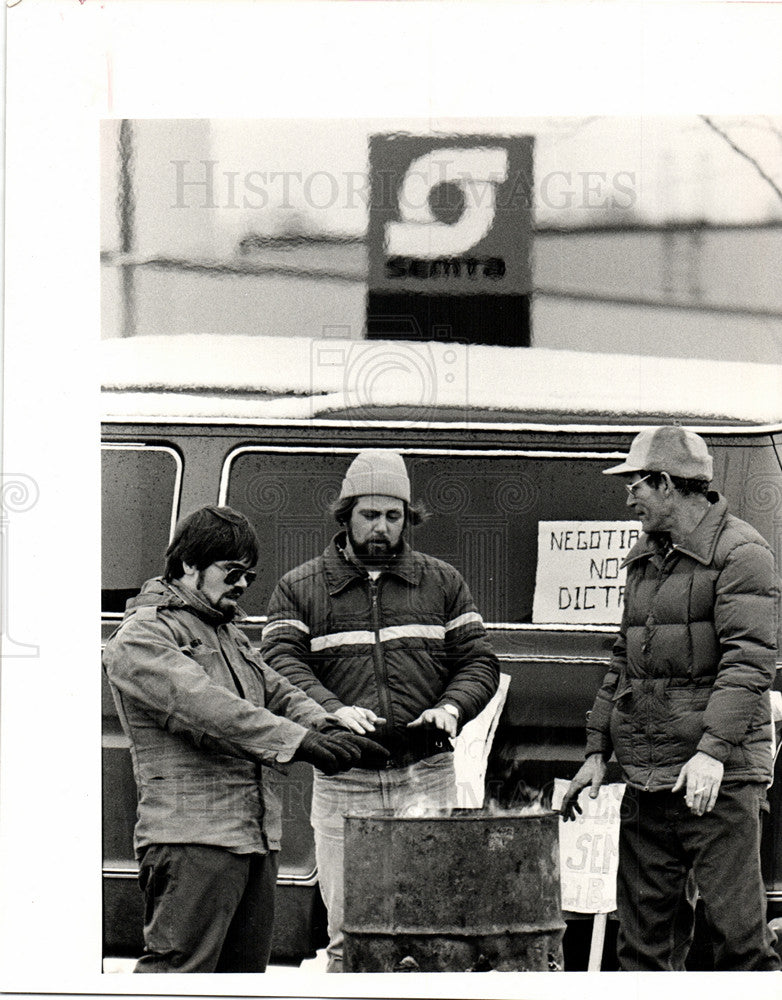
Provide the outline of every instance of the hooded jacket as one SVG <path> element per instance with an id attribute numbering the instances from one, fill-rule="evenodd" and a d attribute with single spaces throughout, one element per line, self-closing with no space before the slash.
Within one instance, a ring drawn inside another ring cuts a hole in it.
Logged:
<path id="1" fill-rule="evenodd" d="M 262 764 L 285 771 L 308 728 L 322 720 L 326 711 L 267 666 L 234 623 L 226 623 L 221 615 L 180 587 L 157 578 L 146 582 L 139 597 L 130 600 L 123 622 L 109 640 L 102 658 L 124 732 L 128 737 L 139 803 L 133 841 L 138 856 L 147 845 L 158 843 L 194 843 L 218 846 L 241 852 L 264 852 L 280 849 L 281 811 L 277 798 L 264 781 Z"/>
<path id="2" fill-rule="evenodd" d="M 628 568 L 623 619 L 609 670 L 596 698 L 587 726 L 587 755 L 598 752 L 607 759 L 613 749 L 627 781 L 638 788 L 654 791 L 672 788 L 683 764 L 700 750 L 724 764 L 724 781 L 770 782 L 773 764 L 769 690 L 775 678 L 779 591 L 771 550 L 765 540 L 750 525 L 728 513 L 726 499 L 710 492 L 710 509 L 685 541 L 666 550 L 657 539 L 643 535 L 623 562 Z"/>
<path id="3" fill-rule="evenodd" d="M 452 565 L 411 549 L 407 542 L 374 582 L 365 568 L 345 555 L 345 534 L 337 535 L 323 554 L 284 575 L 271 596 L 261 649 L 266 662 L 331 712 L 353 703 L 370 709 L 388 721 L 372 735 L 392 753 L 391 765 L 402 765 L 452 748 L 445 733 L 425 727 L 405 728 L 426 709 L 452 702 L 460 709 L 460 725 L 475 717 L 493 696 L 499 681 L 498 661 L 487 640 L 483 623 L 463 578 Z"/>

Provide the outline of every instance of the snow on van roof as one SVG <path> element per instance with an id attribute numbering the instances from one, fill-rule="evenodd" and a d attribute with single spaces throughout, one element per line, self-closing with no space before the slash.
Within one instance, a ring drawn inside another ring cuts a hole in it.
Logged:
<path id="1" fill-rule="evenodd" d="M 235 336 L 201 334 L 113 339 L 102 341 L 103 415 L 109 419 L 139 416 L 157 418 L 309 419 L 342 410 L 399 407 L 407 409 L 512 412 L 519 415 L 545 413 L 637 417 L 660 415 L 768 425 L 782 420 L 782 365 L 526 348 L 514 348 L 426 342 Z"/>

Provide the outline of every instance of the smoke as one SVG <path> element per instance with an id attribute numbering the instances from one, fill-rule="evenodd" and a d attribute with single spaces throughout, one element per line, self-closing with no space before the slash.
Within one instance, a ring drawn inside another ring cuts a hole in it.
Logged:
<path id="1" fill-rule="evenodd" d="M 486 807 L 483 811 L 492 816 L 515 816 L 519 817 L 544 815 L 550 813 L 552 810 L 544 805 L 539 792 L 538 796 L 532 801 L 525 805 L 519 806 L 503 806 L 495 799 L 489 799 Z"/>
<path id="2" fill-rule="evenodd" d="M 430 799 L 423 795 L 419 795 L 404 806 L 394 812 L 394 816 L 400 818 L 413 818 L 436 817 L 449 818 L 453 811 L 453 808 L 440 808 L 432 805 Z"/>
<path id="3" fill-rule="evenodd" d="M 533 787 L 515 776 L 516 762 L 512 760 L 505 763 L 499 786 L 491 781 L 486 783 L 485 805 L 481 806 L 475 795 L 467 796 L 467 803 L 457 808 L 452 788 L 444 786 L 436 791 L 422 787 L 424 783 L 418 774 L 412 774 L 412 784 L 407 791 L 404 802 L 397 805 L 393 810 L 394 818 L 448 818 L 454 815 L 463 816 L 476 815 L 491 816 L 538 816 L 551 812 L 551 789 Z M 469 807 L 470 799 L 475 805 Z"/>
<path id="4" fill-rule="evenodd" d="M 393 812 L 394 818 L 438 818 L 445 819 L 481 815 L 487 817 L 507 816 L 512 817 L 541 816 L 552 812 L 551 808 L 545 805 L 539 793 L 535 799 L 523 805 L 503 805 L 495 799 L 490 799 L 484 808 L 477 809 L 453 808 L 439 808 L 432 806 L 431 802 L 422 796 L 415 799 Z"/>

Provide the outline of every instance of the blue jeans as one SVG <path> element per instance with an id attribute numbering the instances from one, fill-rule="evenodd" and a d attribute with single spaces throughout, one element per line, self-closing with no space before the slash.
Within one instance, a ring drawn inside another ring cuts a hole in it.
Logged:
<path id="1" fill-rule="evenodd" d="M 692 867 L 714 948 L 715 970 L 778 970 L 780 965 L 765 918 L 766 905 L 759 860 L 760 812 L 765 800 L 765 790 L 758 784 L 722 784 L 713 811 L 696 817 L 686 805 L 682 792 L 645 792 L 628 786 L 622 799 L 617 887 L 617 907 L 619 920 L 618 957 L 624 971 L 682 970 L 694 929 L 694 910 L 687 889 L 687 874 Z"/>
<path id="2" fill-rule="evenodd" d="M 314 776 L 311 821 L 314 832 L 320 890 L 328 912 L 328 972 L 341 972 L 343 950 L 344 874 L 344 817 L 345 813 L 368 814 L 383 810 L 399 810 L 418 803 L 427 808 L 450 808 L 456 806 L 456 785 L 452 752 L 445 752 L 425 759 L 409 766 L 376 771 L 355 768 L 329 778 L 315 769 Z"/>

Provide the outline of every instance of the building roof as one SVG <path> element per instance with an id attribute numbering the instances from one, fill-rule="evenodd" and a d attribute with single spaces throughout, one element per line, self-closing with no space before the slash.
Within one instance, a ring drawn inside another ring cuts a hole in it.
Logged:
<path id="1" fill-rule="evenodd" d="M 141 417 L 169 420 L 187 418 L 306 420 L 350 413 L 369 420 L 393 416 L 418 420 L 572 418 L 574 422 L 599 420 L 608 424 L 676 420 L 767 425 L 782 423 L 782 365 L 688 359 L 531 348 L 508 348 L 444 343 L 207 335 L 182 335 L 103 340 L 102 345 L 103 414 L 108 420 Z"/>

